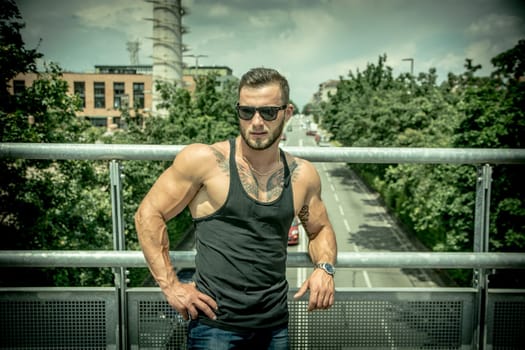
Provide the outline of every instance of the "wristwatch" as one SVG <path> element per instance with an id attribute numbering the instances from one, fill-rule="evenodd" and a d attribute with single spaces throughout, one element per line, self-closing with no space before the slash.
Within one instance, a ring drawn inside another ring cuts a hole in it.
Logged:
<path id="1" fill-rule="evenodd" d="M 322 262 L 315 265 L 315 268 L 319 268 L 324 270 L 327 273 L 332 276 L 336 275 L 335 274 L 335 267 L 331 264 L 326 262 Z"/>

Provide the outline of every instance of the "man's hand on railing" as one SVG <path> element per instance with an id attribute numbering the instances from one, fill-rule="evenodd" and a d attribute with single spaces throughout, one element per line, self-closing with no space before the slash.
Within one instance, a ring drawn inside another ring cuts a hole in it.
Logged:
<path id="1" fill-rule="evenodd" d="M 309 288 L 310 292 L 308 307 L 308 311 L 313 311 L 319 309 L 327 309 L 333 305 L 334 301 L 335 290 L 334 277 L 321 269 L 315 269 L 307 280 L 302 285 L 298 292 L 294 295 L 294 299 L 296 300 L 302 297 L 307 291 Z"/>
<path id="2" fill-rule="evenodd" d="M 215 312 L 218 307 L 217 303 L 212 298 L 205 294 L 198 291 L 193 282 L 189 283 L 185 283 L 177 282 L 176 284 L 168 288 L 162 289 L 167 301 L 172 307 L 178 311 L 185 320 L 196 319 L 200 311 L 208 317 L 212 319 L 216 318 Z"/>

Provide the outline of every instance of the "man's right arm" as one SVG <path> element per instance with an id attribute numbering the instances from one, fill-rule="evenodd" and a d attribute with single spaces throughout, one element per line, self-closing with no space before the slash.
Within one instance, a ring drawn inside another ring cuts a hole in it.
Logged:
<path id="1" fill-rule="evenodd" d="M 181 212 L 196 194 L 201 185 L 199 179 L 203 170 L 199 164 L 207 164 L 194 159 L 196 155 L 206 154 L 203 150 L 204 145 L 193 145 L 187 147 L 179 153 L 172 165 L 159 177 L 141 203 L 135 215 L 135 223 L 140 244 L 149 268 L 153 276 L 159 285 L 170 305 L 180 312 L 185 319 L 189 317 L 195 318 L 200 310 L 210 317 L 214 317 L 213 311 L 217 306 L 214 300 L 198 291 L 193 284 L 183 284 L 179 282 L 169 256 L 169 242 L 166 222 Z"/>

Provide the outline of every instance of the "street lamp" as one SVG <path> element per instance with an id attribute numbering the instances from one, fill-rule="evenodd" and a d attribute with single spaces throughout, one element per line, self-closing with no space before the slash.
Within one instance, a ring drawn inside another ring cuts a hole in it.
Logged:
<path id="1" fill-rule="evenodd" d="M 188 55 L 184 55 L 184 57 L 191 57 L 195 58 L 195 64 L 194 75 L 194 79 L 196 79 L 198 67 L 198 61 L 200 57 L 208 57 L 207 55 L 197 54 L 199 55 L 189 54 Z"/>
<path id="2" fill-rule="evenodd" d="M 412 58 L 405 58 L 401 60 L 404 61 L 410 61 L 411 65 L 410 66 L 410 70 L 412 77 L 413 75 L 414 63 L 414 59 Z"/>

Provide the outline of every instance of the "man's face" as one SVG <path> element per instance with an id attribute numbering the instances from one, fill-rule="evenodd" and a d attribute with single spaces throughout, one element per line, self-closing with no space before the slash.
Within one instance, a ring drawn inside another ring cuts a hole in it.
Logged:
<path id="1" fill-rule="evenodd" d="M 287 109 L 278 111 L 277 119 L 271 121 L 267 121 L 263 119 L 259 112 L 255 113 L 251 120 L 244 120 L 239 118 L 240 132 L 243 139 L 249 147 L 255 150 L 263 150 L 268 148 L 280 140 L 281 133 L 287 120 L 291 114 L 288 106 Z M 282 100 L 279 85 L 275 84 L 272 84 L 256 88 L 247 87 L 243 87 L 240 92 L 239 99 L 239 105 L 244 106 L 262 107 L 265 106 L 282 106 Z"/>

